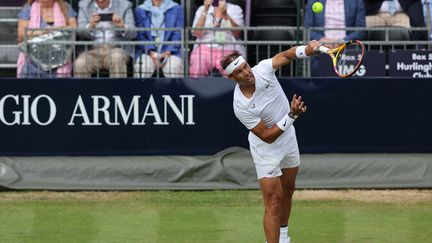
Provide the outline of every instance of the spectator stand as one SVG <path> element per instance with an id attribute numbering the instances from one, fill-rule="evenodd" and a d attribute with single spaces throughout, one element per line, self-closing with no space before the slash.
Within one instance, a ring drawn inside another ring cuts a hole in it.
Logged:
<path id="1" fill-rule="evenodd" d="M 264 28 L 249 33 L 248 38 L 254 41 L 291 41 L 295 40 L 299 41 L 301 33 L 300 28 L 302 17 L 301 4 L 302 0 L 266 0 L 264 5 L 262 1 L 254 0 L 253 7 L 254 5 L 253 12 L 254 17 L 251 25 Z M 274 45 L 252 45 L 248 50 L 248 60 L 253 64 L 258 63 L 260 60 L 272 57 L 279 52 L 290 47 L 291 45 L 286 46 Z M 300 75 L 300 73 L 295 71 L 296 70 L 296 64 L 282 67 L 279 71 L 281 75 L 286 76 Z M 276 26 L 287 27 L 296 27 L 296 28 L 284 30 L 272 28 Z M 302 67 L 299 64 L 297 67 Z"/>
<path id="2" fill-rule="evenodd" d="M 18 57 L 17 36 L 17 27 L 18 23 L 17 16 L 21 8 L 21 4 L 20 1 L 10 1 L 0 6 L 0 65 L 1 72 L 0 73 L 0 77 L 11 76 L 15 74 L 16 62 Z"/>
<path id="3" fill-rule="evenodd" d="M 304 0 L 291 0 L 287 1 L 277 0 L 268 0 L 268 5 L 260 6 L 259 1 L 245 0 L 234 0 L 245 9 L 245 17 L 246 21 L 251 15 L 251 12 L 248 13 L 248 3 L 253 6 L 253 19 L 251 19 L 251 27 L 240 28 L 243 32 L 244 39 L 237 43 L 246 45 L 248 57 L 248 61 L 253 65 L 262 59 L 270 57 L 278 52 L 286 49 L 293 45 L 306 42 L 310 29 L 305 29 L 293 21 L 295 11 L 299 11 L 297 7 Z M 430 50 L 431 41 L 412 41 L 412 34 L 416 31 L 425 31 L 425 28 L 413 28 L 407 29 L 392 27 L 375 27 L 373 28 L 365 28 L 368 32 L 368 38 L 363 42 L 366 44 L 368 52 L 373 51 L 379 52 L 386 56 L 399 50 L 405 51 L 414 50 Z M 17 26 L 17 14 L 22 7 L 23 1 L 8 1 L 7 6 L 0 7 L 0 60 L 1 76 L 6 77 L 15 77 L 16 60 L 18 53 L 16 32 Z M 309 77 L 310 73 L 309 66 L 306 61 L 297 61 L 293 64 L 298 66 L 289 65 L 277 71 L 278 77 L 287 76 L 300 76 Z M 184 48 L 184 55 L 188 57 L 190 50 L 187 48 L 196 43 L 190 39 L 191 27 L 189 23 L 185 29 L 182 30 L 183 38 L 181 42 Z M 197 8 L 202 1 L 194 1 L 176 0 L 185 6 L 186 10 Z M 78 2 L 77 0 L 68 1 L 76 10 Z M 275 15 L 274 20 L 268 20 L 272 18 L 270 7 L 272 5 Z M 133 45 L 151 43 L 141 43 L 134 41 L 128 42 L 128 44 Z M 188 70 L 188 58 L 184 58 L 185 66 L 185 70 Z M 142 0 L 131 1 L 136 5 L 142 3 Z M 306 64 L 301 67 L 300 72 L 296 72 L 302 62 Z M 74 45 L 83 45 L 84 42 L 76 41 Z M 293 26 L 278 26 L 276 25 L 288 24 Z M 194 11 L 188 11 L 193 18 Z M 276 12 L 280 8 L 284 8 L 284 11 Z M 281 17 L 283 13 L 286 13 L 285 17 Z M 291 22 L 284 22 L 284 18 Z M 349 29 L 360 30 L 356 28 L 346 28 Z M 131 68 L 128 72 L 132 72 Z"/>

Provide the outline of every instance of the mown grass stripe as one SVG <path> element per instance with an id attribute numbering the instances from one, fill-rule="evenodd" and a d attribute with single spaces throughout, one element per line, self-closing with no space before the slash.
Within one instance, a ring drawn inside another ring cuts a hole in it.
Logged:
<path id="1" fill-rule="evenodd" d="M 89 192 L 81 193 L 15 193 L 0 194 L 0 242 L 45 242 L 93 242 L 97 243 L 126 242 L 161 243 L 235 242 L 265 243 L 262 225 L 263 207 L 259 191 L 218 191 L 196 192 L 164 192 L 96 193 Z M 290 224 L 290 234 L 293 242 L 343 243 L 348 242 L 414 242 L 418 243 L 429 242 L 432 237 L 432 209 L 429 195 L 430 191 L 419 191 L 417 200 L 394 201 L 388 196 L 384 203 L 373 200 L 340 200 L 336 197 L 324 200 L 320 199 L 316 196 L 298 201 L 295 197 Z"/>

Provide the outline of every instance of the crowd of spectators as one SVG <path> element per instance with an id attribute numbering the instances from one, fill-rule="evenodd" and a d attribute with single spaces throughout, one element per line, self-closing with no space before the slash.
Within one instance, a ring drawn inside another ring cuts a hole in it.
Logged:
<path id="1" fill-rule="evenodd" d="M 58 66 L 49 71 L 43 71 L 21 52 L 17 64 L 17 77 L 70 77 L 73 69 L 74 77 L 88 77 L 102 70 L 108 71 L 110 77 L 127 77 L 129 66 L 133 69 L 134 77 L 150 77 L 159 72 L 168 78 L 183 77 L 185 72 L 183 63 L 186 58 L 190 58 L 189 73 L 191 77 L 205 77 L 216 71 L 222 75 L 226 74 L 220 65 L 220 58 L 236 50 L 245 55 L 245 46 L 236 43 L 241 37 L 241 31 L 221 29 L 220 28 L 240 27 L 245 26 L 243 8 L 225 0 L 203 0 L 194 15 L 192 28 L 211 28 L 211 30 L 194 29 L 191 34 L 202 44 L 194 44 L 189 57 L 185 57 L 180 43 L 183 37 L 181 31 L 175 29 L 182 29 L 185 25 L 184 8 L 172 0 L 146 0 L 134 8 L 129 0 L 80 0 L 78 14 L 65 0 L 28 0 L 19 13 L 18 41 L 23 43 L 25 35 L 27 39 L 46 34 L 49 28 L 78 28 L 78 39 L 93 41 L 93 46 L 76 46 L 76 57 L 73 63 L 71 59 L 62 66 Z M 321 27 L 325 30 L 312 30 L 309 38 L 318 40 L 330 47 L 335 47 L 347 40 L 364 40 L 368 37 L 366 31 L 344 29 L 348 27 L 402 27 L 407 29 L 414 27 L 431 27 L 431 9 L 430 0 L 307 0 L 305 8 L 304 27 Z M 413 31 L 411 39 L 416 40 L 432 39 L 432 35 L 426 31 Z M 310 6 L 318 1 L 324 5 L 324 12 L 315 14 Z M 140 41 L 138 45 L 113 45 L 117 41 Z M 44 30 L 25 32 L 25 28 L 39 28 Z M 149 28 L 144 31 L 135 32 L 134 28 Z M 143 45 L 147 41 L 153 43 Z"/>
<path id="2" fill-rule="evenodd" d="M 166 78 L 184 77 L 183 55 L 180 43 L 169 44 L 169 42 L 180 42 L 182 38 L 181 30 L 174 30 L 184 28 L 184 15 L 183 8 L 177 3 L 171 0 L 146 0 L 134 9 L 132 3 L 126 0 L 83 0 L 79 2 L 78 14 L 64 0 L 29 0 L 24 6 L 19 15 L 19 42 L 24 41 L 25 29 L 30 28 L 48 29 L 52 27 L 59 28 L 65 27 L 74 28 L 78 27 L 77 37 L 81 40 L 94 41 L 94 46 L 76 46 L 77 55 L 74 64 L 71 60 L 63 66 L 49 71 L 40 70 L 31 58 L 26 58 L 21 51 L 18 63 L 17 77 L 70 77 L 72 69 L 75 78 L 87 78 L 102 70 L 107 70 L 110 77 L 118 78 L 127 77 L 127 67 L 132 62 L 134 77 L 150 77 L 160 70 Z M 244 53 L 244 46 L 223 43 L 236 41 L 240 35 L 240 31 L 194 31 L 193 35 L 197 37 L 197 41 L 214 42 L 219 44 L 204 44 L 196 45 L 191 54 L 190 72 L 192 77 L 200 77 L 207 76 L 212 69 L 216 68 L 223 75 L 223 71 L 218 61 L 225 55 L 239 48 Z M 224 1 L 205 0 L 195 15 L 194 27 L 236 27 L 245 25 L 242 7 Z M 148 41 L 154 43 L 146 45 L 118 45 L 112 44 L 121 41 L 131 41 L 134 40 L 142 42 Z M 48 31 L 30 31 L 26 34 L 28 39 L 38 36 L 45 35 Z M 134 31 L 135 28 L 158 28 L 153 30 Z"/>
<path id="3" fill-rule="evenodd" d="M 369 29 L 376 27 L 385 27 L 390 28 L 392 27 L 409 29 L 413 27 L 426 27 L 428 22 L 426 16 L 430 11 L 430 6 L 426 4 L 431 0 L 317 0 L 319 1 L 309 0 L 305 9 L 304 27 L 322 27 L 330 29 L 323 31 L 311 31 L 310 39 L 316 39 L 328 44 L 329 47 L 334 47 L 346 40 L 363 40 L 367 39 L 367 35 L 366 31 L 345 31 L 344 28 L 355 27 L 366 27 Z M 410 39 L 419 41 L 428 40 L 427 31 L 412 31 Z M 313 13 L 311 5 L 315 2 L 321 2 L 324 6 L 324 11 L 321 13 Z M 429 27 L 431 22 L 429 16 Z"/>

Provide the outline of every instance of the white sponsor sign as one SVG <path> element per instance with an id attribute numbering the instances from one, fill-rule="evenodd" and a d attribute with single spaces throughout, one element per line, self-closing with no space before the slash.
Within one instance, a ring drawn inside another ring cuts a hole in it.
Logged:
<path id="1" fill-rule="evenodd" d="M 133 96 L 130 102 L 126 102 L 118 95 L 109 96 L 95 95 L 88 97 L 83 97 L 79 95 L 76 100 L 73 110 L 58 110 L 55 100 L 48 95 L 42 94 L 37 96 L 8 94 L 0 98 L 0 125 L 13 126 L 37 125 L 44 126 L 52 124 L 55 120 L 58 112 L 66 112 L 70 118 L 67 126 L 75 126 L 79 125 L 88 126 L 95 126 L 106 125 L 113 126 L 130 125 L 134 126 L 150 124 L 155 125 L 169 125 L 173 122 L 178 122 L 182 125 L 195 125 L 194 116 L 194 99 L 195 95 L 180 95 L 175 97 L 168 95 L 163 95 L 157 98 L 152 95 L 145 97 L 139 95 Z"/>

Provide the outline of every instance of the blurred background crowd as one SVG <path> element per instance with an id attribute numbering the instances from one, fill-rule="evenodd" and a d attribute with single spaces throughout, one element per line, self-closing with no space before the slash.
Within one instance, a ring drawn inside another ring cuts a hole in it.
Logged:
<path id="1" fill-rule="evenodd" d="M 392 76 L 388 67 L 397 52 L 430 51 L 431 31 L 431 9 L 430 0 L 248 0 L 55 0 L 13 0 L 1 3 L 0 10 L 0 65 L 2 77 L 37 78 L 74 77 L 78 78 L 99 77 L 129 77 L 144 78 L 155 77 L 178 78 L 186 77 L 199 78 L 210 76 L 225 76 L 219 62 L 222 57 L 236 50 L 243 54 L 252 65 L 294 45 L 301 44 L 314 39 L 329 47 L 335 47 L 348 40 L 363 40 L 371 54 L 369 60 L 382 61 L 382 71 L 368 72 L 369 76 Z M 320 71 L 320 58 L 298 61 L 277 71 L 277 76 L 295 76 L 304 77 L 326 75 Z M 319 13 L 313 12 L 311 5 L 316 2 L 321 2 L 325 9 Z"/>

